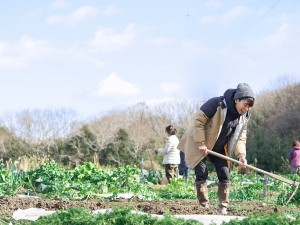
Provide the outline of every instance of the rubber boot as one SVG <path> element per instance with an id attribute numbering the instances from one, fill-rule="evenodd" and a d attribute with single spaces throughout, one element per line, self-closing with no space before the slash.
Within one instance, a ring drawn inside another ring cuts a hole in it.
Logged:
<path id="1" fill-rule="evenodd" d="M 200 205 L 201 206 L 205 208 L 209 208 L 208 190 L 207 186 L 207 182 L 205 182 L 203 183 L 198 181 L 198 182 L 195 183 L 197 194 L 198 201 Z"/>
<path id="2" fill-rule="evenodd" d="M 219 213 L 226 215 L 227 214 L 227 210 L 229 202 L 229 196 L 230 188 L 230 184 L 219 183 L 218 185 L 218 189 L 219 205 Z"/>

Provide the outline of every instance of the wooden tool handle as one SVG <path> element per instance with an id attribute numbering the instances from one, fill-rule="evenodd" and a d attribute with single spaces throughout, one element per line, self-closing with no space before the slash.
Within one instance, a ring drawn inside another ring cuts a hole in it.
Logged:
<path id="1" fill-rule="evenodd" d="M 247 164 L 245 164 L 246 167 L 253 170 L 263 174 L 267 175 L 276 179 L 284 182 L 295 186 L 296 187 L 300 186 L 299 185 L 299 182 L 296 182 L 283 177 L 269 172 L 263 170 Z M 224 155 L 218 153 L 211 150 L 207 150 L 209 154 L 216 156 L 223 159 L 228 160 L 235 163 L 240 164 L 242 163 L 239 161 Z"/>

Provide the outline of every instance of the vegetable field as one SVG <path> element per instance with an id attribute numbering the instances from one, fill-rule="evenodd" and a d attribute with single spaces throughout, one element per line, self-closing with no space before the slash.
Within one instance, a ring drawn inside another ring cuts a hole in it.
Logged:
<path id="1" fill-rule="evenodd" d="M 197 214 L 217 214 L 217 176 L 212 172 L 209 179 L 209 196 L 211 203 L 211 207 L 207 209 L 200 208 L 197 203 L 193 182 L 194 178 L 192 173 L 188 183 L 179 178 L 168 185 L 159 184 L 164 177 L 161 171 L 142 170 L 135 166 L 129 166 L 113 168 L 103 168 L 91 163 L 86 163 L 73 169 L 62 168 L 54 162 L 49 162 L 36 169 L 28 171 L 15 171 L 13 167 L 8 170 L 1 164 L 0 169 L 0 193 L 1 219 L 3 223 L 19 224 L 19 221 L 12 221 L 12 214 L 16 209 L 41 208 L 49 210 L 75 210 L 80 207 L 89 210 L 94 210 L 112 208 L 124 207 L 125 213 L 128 208 L 148 213 L 162 215 Z M 294 192 L 294 187 L 271 178 L 267 178 L 255 173 L 241 174 L 236 171 L 232 171 L 232 189 L 230 195 L 229 215 L 252 217 L 271 218 L 283 219 L 297 224 L 300 214 L 300 191 L 297 192 L 288 205 L 285 204 L 290 193 Z M 300 182 L 299 175 L 284 174 L 286 178 Z M 130 193 L 131 197 L 126 199 L 118 197 L 122 193 Z M 156 223 L 143 223 L 147 225 Z"/>

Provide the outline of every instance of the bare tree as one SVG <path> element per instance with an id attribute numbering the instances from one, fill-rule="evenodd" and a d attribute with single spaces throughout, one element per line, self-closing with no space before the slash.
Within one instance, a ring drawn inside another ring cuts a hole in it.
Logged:
<path id="1" fill-rule="evenodd" d="M 67 137 L 70 133 L 72 128 L 73 123 L 75 123 L 75 117 L 76 115 L 74 111 L 66 109 L 58 109 L 56 110 L 46 109 L 44 110 L 25 110 L 20 112 L 7 114 L 3 117 L 1 122 L 3 126 L 8 128 L 9 131 L 16 135 L 18 138 L 27 143 L 33 148 L 35 148 L 35 152 L 39 154 L 42 149 L 56 146 L 56 140 Z"/>
<path id="2" fill-rule="evenodd" d="M 10 132 L 7 128 L 3 127 L 1 127 L 0 130 L 0 158 L 3 158 L 11 149 L 8 148 L 8 143 L 12 141 L 11 140 L 15 138 L 14 134 Z"/>
<path id="3" fill-rule="evenodd" d="M 125 123 L 126 123 L 126 116 L 122 112 L 118 112 L 114 111 L 115 112 L 111 112 L 107 115 L 97 120 L 92 121 L 87 125 L 96 137 L 97 143 L 100 149 L 103 149 L 107 144 L 112 143 L 114 139 L 117 132 L 119 128 L 123 128 Z"/>
<path id="4" fill-rule="evenodd" d="M 269 91 L 274 91 L 287 88 L 287 87 L 295 85 L 300 83 L 300 78 L 298 77 L 286 74 L 284 74 L 278 77 L 274 80 L 269 83 Z"/>
<path id="5" fill-rule="evenodd" d="M 158 135 L 163 135 L 164 129 L 161 128 L 163 128 L 170 124 L 176 125 L 177 127 L 182 129 L 185 130 L 192 121 L 193 117 L 194 118 L 199 107 L 199 103 L 196 103 L 188 101 L 182 100 L 183 101 L 178 101 L 162 103 L 157 105 L 152 106 L 152 112 L 151 123 L 153 131 Z"/>
<path id="6" fill-rule="evenodd" d="M 149 106 L 144 102 L 140 102 L 121 111 L 113 111 L 102 117 L 88 123 L 87 125 L 93 134 L 95 135 L 98 148 L 98 153 L 102 150 L 115 147 L 109 145 L 114 142 L 117 134 L 120 129 L 124 130 L 128 133 L 130 141 L 130 145 L 128 148 L 124 148 L 131 157 L 136 161 L 143 156 L 149 156 L 148 152 L 156 146 L 162 145 L 165 141 L 166 136 L 165 133 L 165 127 L 170 124 L 174 124 L 184 130 L 192 120 L 197 110 L 198 105 L 188 101 L 174 101 L 176 102 L 171 102 Z M 120 155 L 116 154 L 114 155 L 110 155 L 110 160 L 120 163 Z M 72 134 L 72 136 L 77 135 L 81 136 L 80 129 L 76 129 Z"/>
<path id="7" fill-rule="evenodd" d="M 127 128 L 129 134 L 133 144 L 133 151 L 129 152 L 130 155 L 136 160 L 140 157 L 142 157 L 142 152 L 149 147 L 149 139 L 150 141 L 153 137 L 150 125 L 149 118 L 149 113 L 148 106 L 143 102 L 141 102 L 128 109 L 127 114 L 127 118 L 129 122 L 129 123 L 126 128 Z"/>

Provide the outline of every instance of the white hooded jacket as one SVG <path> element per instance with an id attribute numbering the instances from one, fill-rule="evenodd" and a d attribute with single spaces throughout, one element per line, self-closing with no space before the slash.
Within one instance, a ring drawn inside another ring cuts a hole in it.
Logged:
<path id="1" fill-rule="evenodd" d="M 162 164 L 180 164 L 180 152 L 177 148 L 179 141 L 179 140 L 176 135 L 173 135 L 169 136 L 163 148 L 158 148 L 157 151 L 159 153 L 165 154 Z"/>

